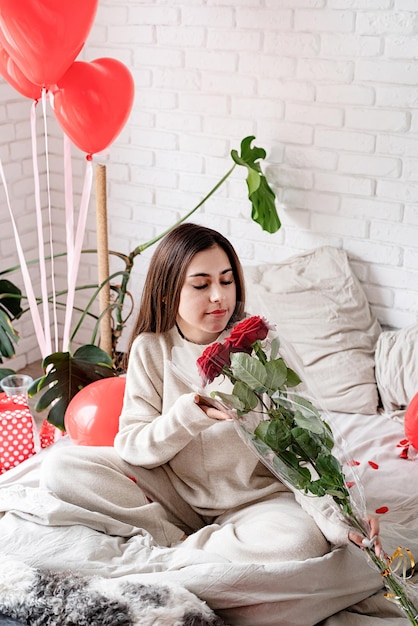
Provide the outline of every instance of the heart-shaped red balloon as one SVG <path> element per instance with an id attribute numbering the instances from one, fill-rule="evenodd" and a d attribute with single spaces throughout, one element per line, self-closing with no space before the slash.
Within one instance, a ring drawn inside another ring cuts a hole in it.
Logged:
<path id="1" fill-rule="evenodd" d="M 16 64 L 10 57 L 6 50 L 0 46 L 0 72 L 9 83 L 13 87 L 20 93 L 25 96 L 34 100 L 38 100 L 41 96 L 41 87 L 29 81 Z"/>
<path id="2" fill-rule="evenodd" d="M 88 154 L 94 154 L 102 151 L 109 146 L 120 132 L 128 119 L 132 107 L 134 95 L 134 82 L 131 74 L 125 65 L 116 59 L 108 58 L 103 58 L 90 62 L 76 61 L 59 81 L 56 88 L 53 92 L 53 107 L 55 115 L 61 127 L 75 145 Z"/>
<path id="3" fill-rule="evenodd" d="M 83 47 L 94 20 L 99 0 L 0 0 L 0 42 L 30 82 L 43 86 L 55 84 L 68 69 Z"/>

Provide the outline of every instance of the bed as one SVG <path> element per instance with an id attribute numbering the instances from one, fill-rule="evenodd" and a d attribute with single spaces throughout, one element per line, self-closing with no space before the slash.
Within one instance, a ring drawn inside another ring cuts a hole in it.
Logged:
<path id="1" fill-rule="evenodd" d="M 133 529 L 128 536 L 109 536 L 90 529 L 85 523 L 79 523 L 79 511 L 37 488 L 41 460 L 49 451 L 48 447 L 0 477 L 0 612 L 30 624 L 140 624 L 206 626 L 373 626 L 406 626 L 409 622 L 396 605 L 385 598 L 381 577 L 359 548 L 337 548 L 318 558 L 274 564 L 235 563 L 193 544 L 193 536 L 173 548 L 159 547 L 143 529 Z M 245 267 L 248 312 L 265 316 L 292 348 L 306 384 L 333 429 L 339 447 L 355 464 L 355 471 L 369 510 L 379 516 L 384 550 L 391 555 L 400 545 L 418 556 L 418 454 L 405 440 L 403 420 L 406 408 L 418 390 L 418 325 L 398 330 L 383 330 L 371 309 L 346 253 L 341 249 L 326 245 L 277 263 Z M 74 621 L 74 612 L 87 605 L 94 595 L 107 599 L 107 605 L 123 597 L 131 612 L 125 620 L 86 617 L 82 610 Z M 35 580 L 43 583 L 45 593 L 34 593 Z M 66 436 L 53 446 L 75 445 Z M 77 596 L 84 595 L 76 610 L 69 600 L 77 602 Z M 48 583 L 54 591 L 49 602 L 46 591 Z M 349 567 L 341 568 L 342 559 L 348 559 Z M 63 604 L 72 615 L 71 619 L 63 611 Z M 163 594 L 168 603 L 160 602 Z M 159 603 L 152 600 L 158 594 Z"/>

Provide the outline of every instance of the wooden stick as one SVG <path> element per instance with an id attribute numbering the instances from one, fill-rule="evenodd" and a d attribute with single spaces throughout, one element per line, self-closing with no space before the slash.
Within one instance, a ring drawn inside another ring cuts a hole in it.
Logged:
<path id="1" fill-rule="evenodd" d="M 96 164 L 96 215 L 97 237 L 98 265 L 98 281 L 101 285 L 109 276 L 108 232 L 107 223 L 107 202 L 106 179 L 106 166 L 101 164 Z M 112 357 L 112 341 L 111 314 L 109 310 L 101 317 L 100 326 L 100 347 Z M 110 303 L 110 286 L 108 282 L 102 288 L 99 293 L 99 303 L 100 315 L 106 310 Z"/>

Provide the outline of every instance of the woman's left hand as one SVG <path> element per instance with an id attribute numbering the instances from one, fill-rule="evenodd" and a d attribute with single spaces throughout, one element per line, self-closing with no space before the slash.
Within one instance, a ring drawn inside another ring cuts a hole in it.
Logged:
<path id="1" fill-rule="evenodd" d="M 349 539 L 354 543 L 360 547 L 363 548 L 369 547 L 370 548 L 374 547 L 375 554 L 379 557 L 382 552 L 382 548 L 379 536 L 379 521 L 377 517 L 368 514 L 367 518 L 369 529 L 369 539 L 365 538 L 364 536 L 357 532 L 353 530 L 349 530 Z"/>

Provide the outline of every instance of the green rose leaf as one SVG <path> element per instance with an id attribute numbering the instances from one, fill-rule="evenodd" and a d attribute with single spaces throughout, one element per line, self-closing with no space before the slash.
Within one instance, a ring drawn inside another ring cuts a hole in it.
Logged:
<path id="1" fill-rule="evenodd" d="M 279 353 L 280 343 L 280 339 L 276 336 L 272 339 L 270 347 L 270 359 L 274 361 L 277 357 Z"/>
<path id="2" fill-rule="evenodd" d="M 309 469 L 305 467 L 300 466 L 296 454 L 284 450 L 279 456 L 275 456 L 273 462 L 274 467 L 281 477 L 283 477 L 284 482 L 298 489 L 305 489 L 310 484 L 311 476 Z"/>
<path id="3" fill-rule="evenodd" d="M 301 380 L 297 373 L 293 370 L 289 368 L 287 368 L 287 379 L 286 383 L 288 387 L 294 387 L 300 384 Z"/>
<path id="4" fill-rule="evenodd" d="M 294 395 L 294 401 L 298 404 L 304 407 L 317 416 L 320 417 L 320 414 L 316 407 L 312 404 L 312 402 L 307 399 L 303 397 L 298 395 Z"/>
<path id="5" fill-rule="evenodd" d="M 329 495 L 336 501 L 344 502 L 345 500 L 349 500 L 349 495 L 346 489 L 338 484 L 338 479 L 336 483 L 332 480 L 328 480 L 327 478 L 322 477 L 317 480 L 313 481 L 309 487 L 309 491 L 314 495 L 321 497 L 325 495 Z M 349 504 L 347 510 L 351 510 Z"/>
<path id="6" fill-rule="evenodd" d="M 267 429 L 264 439 L 265 443 L 271 447 L 275 451 L 285 451 L 292 441 L 292 437 L 291 433 L 286 425 L 282 420 L 278 419 L 273 419 L 270 423 Z"/>
<path id="7" fill-rule="evenodd" d="M 325 430 L 321 419 L 312 413 L 305 413 L 299 410 L 297 410 L 294 417 L 296 425 L 301 428 L 305 429 L 317 435 L 325 435 Z"/>
<path id="8" fill-rule="evenodd" d="M 241 399 L 234 395 L 216 391 L 217 392 L 211 392 L 211 397 L 217 397 L 226 405 L 230 407 L 239 411 L 243 411 L 245 408 L 245 406 Z"/>
<path id="9" fill-rule="evenodd" d="M 308 488 L 308 491 L 312 494 L 316 496 L 321 497 L 325 496 L 327 492 L 322 483 L 320 480 L 316 480 L 311 482 Z"/>
<path id="10" fill-rule="evenodd" d="M 292 436 L 295 442 L 307 460 L 316 459 L 321 449 L 321 446 L 311 432 L 303 428 L 296 427 L 291 430 Z"/>
<path id="11" fill-rule="evenodd" d="M 341 465 L 337 459 L 332 454 L 328 454 L 320 453 L 316 460 L 316 468 L 320 476 L 325 476 L 334 480 L 337 475 L 339 482 L 339 484 L 344 485 L 344 479 Z"/>
<path id="12" fill-rule="evenodd" d="M 237 381 L 234 386 L 233 390 L 233 394 L 239 398 L 243 405 L 243 409 L 246 413 L 256 408 L 259 400 L 256 394 L 246 384 L 241 381 Z"/>
<path id="13" fill-rule="evenodd" d="M 261 441 L 265 441 L 266 434 L 269 426 L 270 424 L 270 420 L 262 420 L 258 425 L 254 432 L 254 433 Z"/>
<path id="14" fill-rule="evenodd" d="M 334 499 L 343 500 L 347 497 L 347 495 L 345 491 L 339 489 L 335 489 L 331 488 L 327 490 L 327 494 L 333 497 Z"/>
<path id="15" fill-rule="evenodd" d="M 274 391 L 281 387 L 285 384 L 287 377 L 287 367 L 283 359 L 269 360 L 265 365 L 267 376 L 265 381 L 265 385 L 269 390 Z"/>
<path id="16" fill-rule="evenodd" d="M 240 352 L 231 354 L 231 368 L 234 378 L 246 384 L 253 391 L 264 388 L 264 384 L 267 376 L 265 368 L 261 362 L 245 353 Z"/>

